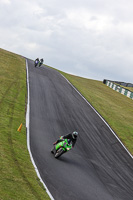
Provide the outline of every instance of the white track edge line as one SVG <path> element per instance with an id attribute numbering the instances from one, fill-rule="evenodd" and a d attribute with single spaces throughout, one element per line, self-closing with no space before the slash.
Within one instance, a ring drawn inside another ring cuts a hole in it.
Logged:
<path id="1" fill-rule="evenodd" d="M 30 148 L 30 125 L 29 127 L 30 121 L 30 117 L 29 119 L 30 115 L 30 102 L 29 87 L 29 78 L 28 67 L 28 63 L 26 58 L 26 63 L 27 79 L 27 95 L 28 93 L 27 98 L 27 107 L 26 116 L 26 120 L 27 136 L 27 146 L 30 156 L 30 158 L 35 169 L 37 175 L 40 181 L 43 185 L 46 190 L 46 191 L 49 196 L 51 200 L 54 200 L 53 196 L 51 194 L 46 185 L 43 181 L 41 177 L 37 167 L 33 158 L 32 155 Z"/>
<path id="2" fill-rule="evenodd" d="M 66 80 L 77 93 L 83 98 L 86 102 L 96 113 L 102 120 L 107 126 L 111 131 L 113 134 L 117 139 L 123 147 L 127 152 L 132 159 L 133 159 L 133 156 L 132 155 L 125 146 L 122 142 L 118 137 L 116 134 L 109 125 L 103 118 L 95 109 L 86 99 L 72 84 L 72 83 L 69 82 L 68 79 L 61 74 L 64 78 L 65 80 L 66 78 Z"/>

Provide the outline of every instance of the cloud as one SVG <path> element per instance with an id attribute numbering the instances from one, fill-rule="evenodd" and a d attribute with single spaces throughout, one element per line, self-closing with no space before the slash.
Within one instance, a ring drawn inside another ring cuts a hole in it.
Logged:
<path id="1" fill-rule="evenodd" d="M 10 0 L 0 0 L 0 3 L 1 5 L 4 4 L 8 5 L 12 3 L 11 2 Z"/>
<path id="2" fill-rule="evenodd" d="M 56 0 L 45 0 L 45 2 L 42 0 L 28 0 L 30 1 L 22 0 L 18 1 L 0 0 L 0 12 L 1 30 L 0 35 L 1 47 L 6 49 L 23 55 L 33 59 L 37 57 L 44 57 L 45 63 L 61 70 L 77 75 L 99 80 L 106 78 L 114 80 L 118 80 L 132 82 L 133 73 L 132 70 L 133 56 L 132 58 L 133 50 L 133 21 L 132 8 L 133 4 L 132 0 L 101 0 L 100 2 L 97 0 L 67 0 L 69 1 L 63 0 L 62 1 Z"/>

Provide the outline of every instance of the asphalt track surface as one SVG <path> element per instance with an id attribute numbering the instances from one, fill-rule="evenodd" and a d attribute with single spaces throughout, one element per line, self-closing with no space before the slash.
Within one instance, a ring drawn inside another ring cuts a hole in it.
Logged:
<path id="1" fill-rule="evenodd" d="M 133 160 L 118 141 L 106 125 L 94 111 L 63 77 L 59 72 L 45 66 L 38 68 L 34 67 L 33 61 L 28 60 L 29 72 L 30 104 L 30 144 L 32 155 L 41 176 L 55 200 L 133 200 Z M 79 136 L 75 148 L 60 157 L 60 159 L 55 159 L 53 155 L 50 152 L 53 142 L 57 140 L 62 135 L 70 133 L 75 130 L 79 131 Z"/>

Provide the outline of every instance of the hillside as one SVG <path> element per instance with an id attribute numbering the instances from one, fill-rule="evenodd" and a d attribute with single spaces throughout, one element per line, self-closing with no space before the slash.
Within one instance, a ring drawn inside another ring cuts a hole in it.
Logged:
<path id="1" fill-rule="evenodd" d="M 30 160 L 29 153 L 27 149 L 27 142 L 25 122 L 26 106 L 27 97 L 26 80 L 26 74 L 25 59 L 22 57 L 7 51 L 0 49 L 0 61 L 1 65 L 0 70 L 0 128 L 0 200 L 7 200 L 11 199 L 16 200 L 25 200 L 49 199 L 42 185 L 38 179 L 33 166 Z M 20 133 L 17 130 L 21 123 L 23 123 L 22 129 Z"/>
<path id="2" fill-rule="evenodd" d="M 0 195 L 1 199 L 7 200 L 10 199 L 49 199 L 49 198 L 40 182 L 37 177 L 34 168 L 31 163 L 29 154 L 27 149 L 25 120 L 26 108 L 27 95 L 26 80 L 26 71 L 25 60 L 23 57 L 7 51 L 0 49 L 0 61 L 1 65 L 0 70 L 0 137 L 0 161 L 1 165 L 0 182 L 1 186 Z M 133 137 L 133 101 L 130 99 L 114 91 L 102 83 L 102 81 L 97 81 L 83 78 L 75 76 L 62 72 L 60 72 L 73 84 L 108 123 L 118 136 L 123 143 L 131 153 L 133 156 L 133 143 L 132 145 Z M 21 123 L 23 123 L 22 130 L 20 133 L 16 131 Z"/>
<path id="3" fill-rule="evenodd" d="M 111 127 L 120 139 L 130 152 L 133 156 L 133 142 L 132 144 L 133 138 L 133 100 L 130 99 L 125 96 L 120 94 L 108 87 L 100 81 L 93 80 L 79 77 L 61 72 L 80 92 L 90 103 L 99 113 Z"/>

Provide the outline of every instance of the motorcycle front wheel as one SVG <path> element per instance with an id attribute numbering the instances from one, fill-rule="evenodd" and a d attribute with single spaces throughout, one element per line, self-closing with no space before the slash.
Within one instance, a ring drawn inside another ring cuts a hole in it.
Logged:
<path id="1" fill-rule="evenodd" d="M 64 152 L 65 151 L 61 148 L 59 149 L 58 149 L 55 155 L 55 158 L 59 158 Z"/>

